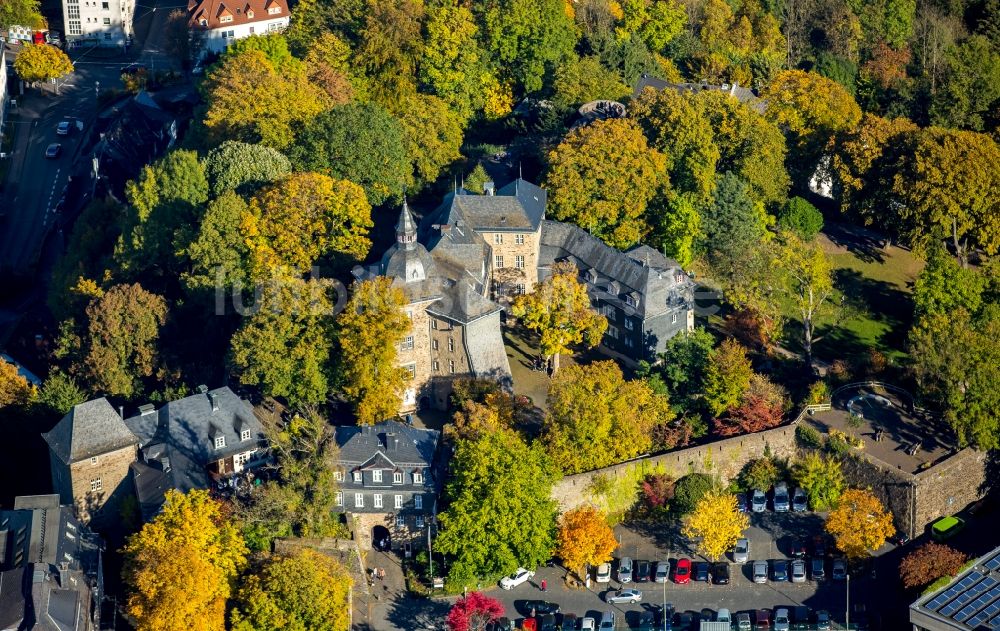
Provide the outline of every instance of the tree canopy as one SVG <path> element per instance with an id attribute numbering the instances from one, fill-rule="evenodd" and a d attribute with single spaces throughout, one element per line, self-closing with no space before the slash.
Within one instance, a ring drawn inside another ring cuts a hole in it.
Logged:
<path id="1" fill-rule="evenodd" d="M 62 77 L 73 72 L 74 67 L 68 56 L 61 50 L 54 46 L 46 44 L 25 44 L 22 49 L 14 59 L 14 69 L 20 78 L 29 83 L 43 82 Z M 22 16 L 29 19 L 35 19 L 29 11 Z M 7 12 L 0 9 L 0 19 L 10 19 L 2 14 Z M 16 6 L 19 2 L 13 2 L 11 6 Z"/>
<path id="2" fill-rule="evenodd" d="M 613 530 L 608 524 L 606 516 L 592 506 L 582 506 L 562 514 L 559 518 L 556 553 L 563 561 L 566 567 L 576 572 L 579 577 L 585 575 L 586 566 L 595 566 L 611 561 L 613 553 L 618 546 L 618 542 Z"/>
<path id="3" fill-rule="evenodd" d="M 881 502 L 870 490 L 849 489 L 842 494 L 836 508 L 829 513 L 826 524 L 826 529 L 835 539 L 837 547 L 850 559 L 866 557 L 883 545 L 888 537 L 895 533 L 892 514 L 885 510 Z"/>
<path id="4" fill-rule="evenodd" d="M 734 547 L 737 541 L 750 524 L 749 516 L 738 509 L 736 497 L 729 493 L 713 491 L 704 495 L 697 503 L 692 513 L 687 517 L 682 530 L 683 534 L 693 540 L 698 540 L 697 547 L 700 553 L 713 561 L 721 559 L 726 552 Z"/>

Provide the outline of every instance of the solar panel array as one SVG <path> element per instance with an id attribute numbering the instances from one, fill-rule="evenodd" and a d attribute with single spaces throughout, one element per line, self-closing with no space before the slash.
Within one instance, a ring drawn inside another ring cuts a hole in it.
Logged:
<path id="1" fill-rule="evenodd" d="M 975 569 L 929 601 L 923 607 L 953 620 L 966 628 L 979 629 L 985 627 L 1000 628 L 1000 548 L 981 562 L 980 567 L 986 570 Z"/>

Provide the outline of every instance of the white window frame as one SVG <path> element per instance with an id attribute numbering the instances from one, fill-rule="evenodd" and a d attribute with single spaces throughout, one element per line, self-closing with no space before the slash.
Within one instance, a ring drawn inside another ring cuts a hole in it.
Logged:
<path id="1" fill-rule="evenodd" d="M 214 441 L 215 449 L 221 449 L 226 446 L 225 437 L 221 435 L 220 436 L 216 436 Z"/>
<path id="2" fill-rule="evenodd" d="M 91 492 L 99 492 L 103 490 L 103 483 L 101 476 L 90 480 Z"/>
<path id="3" fill-rule="evenodd" d="M 241 441 L 246 441 L 251 439 L 252 437 L 252 431 L 247 429 L 245 429 L 241 431 Z"/>
<path id="4" fill-rule="evenodd" d="M 409 379 L 413 381 L 416 377 L 416 364 L 414 363 L 403 366 L 409 373 Z"/>
<path id="5" fill-rule="evenodd" d="M 619 333 L 618 328 L 612 325 L 608 325 L 607 334 L 610 338 L 617 340 Z"/>
<path id="6" fill-rule="evenodd" d="M 526 285 L 523 283 L 517 283 L 515 287 L 516 293 L 522 295 L 526 293 Z"/>
<path id="7" fill-rule="evenodd" d="M 624 323 L 624 328 L 629 331 L 632 331 L 634 328 L 634 324 L 629 318 L 625 318 Z"/>
<path id="8" fill-rule="evenodd" d="M 341 491 L 337 491 L 335 495 L 335 505 L 338 506 L 343 506 L 343 492 Z"/>
<path id="9" fill-rule="evenodd" d="M 495 255 L 494 266 L 495 268 L 500 269 L 504 268 L 504 259 L 503 255 Z"/>
<path id="10" fill-rule="evenodd" d="M 440 370 L 439 361 L 437 360 L 433 360 L 432 363 L 432 367 L 434 372 L 439 372 Z"/>
<path id="11" fill-rule="evenodd" d="M 420 529 L 424 527 L 424 519 L 423 515 L 416 515 L 415 518 L 415 524 L 416 528 Z"/>
<path id="12" fill-rule="evenodd" d="M 413 483 L 416 484 L 423 484 L 423 477 L 422 473 L 418 472 L 414 472 L 413 475 Z"/>
<path id="13" fill-rule="evenodd" d="M 364 493 L 355 493 L 355 508 L 364 508 Z"/>
<path id="14" fill-rule="evenodd" d="M 363 472 L 359 471 L 355 471 L 354 473 L 353 471 L 353 481 L 356 483 L 362 483 L 363 481 Z"/>
<path id="15" fill-rule="evenodd" d="M 453 337 L 449 337 L 448 342 L 448 351 L 450 352 L 454 352 L 455 348 L 454 339 Z"/>
<path id="16" fill-rule="evenodd" d="M 396 528 L 401 529 L 405 527 L 405 518 L 403 514 L 398 514 L 395 518 L 395 522 Z"/>
<path id="17" fill-rule="evenodd" d="M 406 336 L 401 344 L 401 350 L 412 350 L 414 347 L 414 337 L 415 336 L 411 335 Z"/>
<path id="18" fill-rule="evenodd" d="M 373 481 L 374 482 L 382 482 L 382 471 L 377 469 L 372 471 Z"/>
<path id="19" fill-rule="evenodd" d="M 383 508 L 383 498 L 382 494 L 378 493 L 373 495 L 373 500 L 374 508 Z"/>
<path id="20" fill-rule="evenodd" d="M 394 509 L 399 510 L 403 508 L 403 495 L 397 493 L 394 497 Z"/>
<path id="21" fill-rule="evenodd" d="M 525 242 L 525 235 L 520 233 L 516 234 L 515 235 L 515 244 L 519 245 L 523 245 Z"/>
<path id="22" fill-rule="evenodd" d="M 413 500 L 414 498 L 414 508 L 418 510 L 423 510 L 423 498 L 421 494 L 415 494 Z"/>
<path id="23" fill-rule="evenodd" d="M 403 480 L 403 473 L 399 471 L 395 471 L 393 475 L 393 483 L 396 484 L 402 484 Z"/>
<path id="24" fill-rule="evenodd" d="M 675 313 L 673 313 L 671 317 L 671 320 L 672 324 L 676 324 L 677 322 L 677 314 Z"/>
<path id="25" fill-rule="evenodd" d="M 437 339 L 433 339 L 435 340 L 432 340 L 432 350 L 436 351 L 439 350 L 439 342 Z"/>
<path id="26" fill-rule="evenodd" d="M 334 480 L 338 482 L 342 482 L 344 479 L 344 475 L 343 471 L 339 470 L 335 470 L 334 473 Z"/>
<path id="27" fill-rule="evenodd" d="M 525 257 L 522 255 L 515 255 L 515 269 L 524 269 L 525 265 Z"/>
<path id="28" fill-rule="evenodd" d="M 456 370 L 455 361 L 453 360 L 449 360 L 449 370 L 450 374 L 455 374 Z"/>
<path id="29" fill-rule="evenodd" d="M 494 244 L 501 245 L 503 244 L 503 235 L 500 233 L 495 233 L 494 236 Z"/>
<path id="30" fill-rule="evenodd" d="M 94 456 L 90 458 L 90 462 L 93 466 L 94 465 L 98 464 L 99 460 L 99 458 L 98 456 Z"/>

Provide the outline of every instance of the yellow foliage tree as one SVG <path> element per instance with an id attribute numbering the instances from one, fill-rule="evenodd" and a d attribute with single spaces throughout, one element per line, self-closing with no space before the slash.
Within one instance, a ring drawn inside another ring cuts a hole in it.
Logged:
<path id="1" fill-rule="evenodd" d="M 578 281 L 576 268 L 571 264 L 553 266 L 552 276 L 536 284 L 533 293 L 520 295 L 514 301 L 511 308 L 512 314 L 521 319 L 526 328 L 539 332 L 541 338 L 540 351 L 547 360 L 552 359 L 554 370 L 558 370 L 559 354 L 568 351 L 571 345 L 584 342 L 590 347 L 596 346 L 607 329 L 607 319 L 592 309 L 586 286 Z"/>
<path id="2" fill-rule="evenodd" d="M 693 512 L 687 519 L 682 530 L 683 534 L 692 539 L 700 539 L 697 545 L 699 552 L 711 560 L 719 560 L 727 550 L 731 549 L 749 526 L 749 517 L 738 510 L 736 497 L 729 493 L 718 491 L 710 491 L 698 502 Z"/>
<path id="3" fill-rule="evenodd" d="M 830 512 L 826 524 L 826 529 L 835 539 L 837 547 L 849 558 L 858 558 L 866 556 L 872 551 L 880 548 L 895 531 L 892 514 L 886 510 L 881 502 L 871 491 L 859 489 L 850 489 L 841 495 L 837 508 Z"/>
<path id="4" fill-rule="evenodd" d="M 24 377 L 19 374 L 16 366 L 0 358 L 0 408 L 10 405 L 22 405 L 28 402 L 33 396 L 34 388 Z"/>
<path id="5" fill-rule="evenodd" d="M 610 561 L 618 543 L 613 531 L 607 522 L 605 515 L 592 506 L 584 506 L 564 513 L 560 518 L 558 526 L 556 554 L 565 562 L 566 567 L 576 571 L 579 576 L 584 575 L 586 565 L 597 565 Z"/>
<path id="6" fill-rule="evenodd" d="M 74 71 L 74 67 L 68 56 L 61 50 L 53 46 L 45 44 L 25 44 L 14 60 L 14 68 L 20 78 L 29 83 L 56 79 Z"/>
<path id="7" fill-rule="evenodd" d="M 135 621 L 137 631 L 217 631 L 225 627 L 225 608 L 236 577 L 246 564 L 247 548 L 237 529 L 223 517 L 220 503 L 203 490 L 193 490 L 186 494 L 171 489 L 167 494 L 162 513 L 126 541 L 123 577 L 129 591 L 127 612 Z"/>
<path id="8" fill-rule="evenodd" d="M 397 364 L 398 346 L 412 326 L 402 308 L 406 301 L 402 290 L 392 286 L 392 280 L 383 276 L 372 280 L 359 282 L 354 285 L 351 299 L 337 321 L 341 351 L 340 369 L 344 394 L 354 405 L 358 423 L 362 425 L 373 424 L 397 415 L 409 375 L 407 370 Z"/>

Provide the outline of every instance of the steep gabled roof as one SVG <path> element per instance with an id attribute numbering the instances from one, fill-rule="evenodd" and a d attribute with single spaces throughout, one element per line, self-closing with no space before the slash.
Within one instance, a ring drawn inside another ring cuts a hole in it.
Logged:
<path id="1" fill-rule="evenodd" d="M 338 460 L 342 463 L 357 466 L 369 463 L 378 454 L 383 454 L 390 463 L 385 467 L 407 466 L 430 467 L 433 461 L 439 435 L 438 431 L 421 429 L 396 421 L 385 421 L 374 425 L 365 427 L 351 426 L 336 427 L 336 438 L 340 451 Z"/>
<path id="2" fill-rule="evenodd" d="M 64 464 L 69 464 L 139 443 L 139 439 L 131 431 L 106 398 L 102 397 L 75 406 L 51 431 L 42 435 L 54 453 Z"/>
<path id="3" fill-rule="evenodd" d="M 188 0 L 188 20 L 189 28 L 202 30 L 220 28 L 228 28 L 233 26 L 277 19 L 289 16 L 287 0 L 232 0 L 231 6 L 226 4 L 226 0 Z M 280 11 L 275 14 L 269 14 L 268 10 L 276 8 Z M 224 23 L 220 20 L 224 16 L 233 18 Z M 205 20 L 206 24 L 202 25 L 200 20 Z"/>

